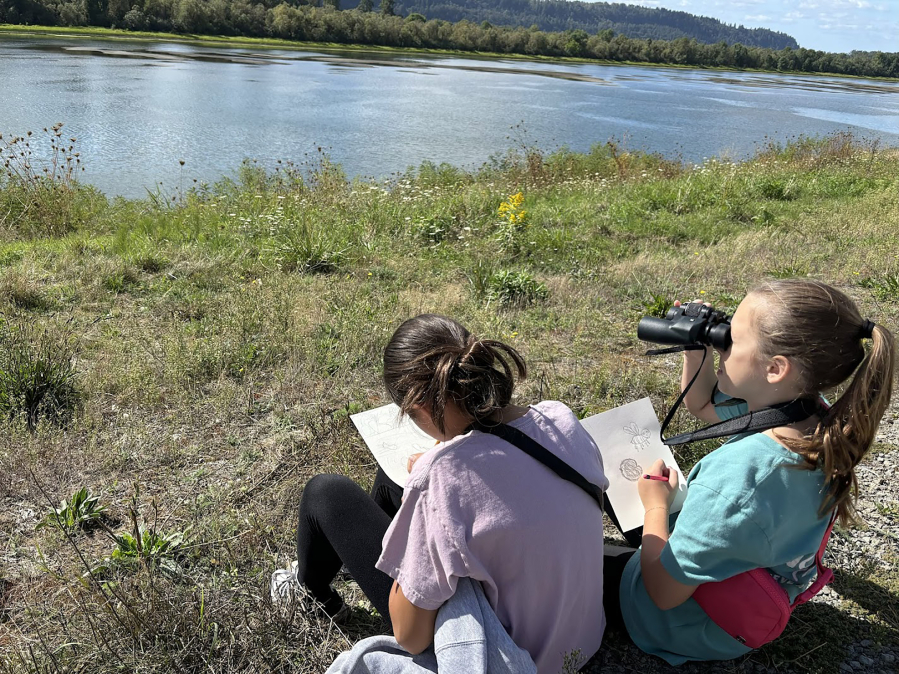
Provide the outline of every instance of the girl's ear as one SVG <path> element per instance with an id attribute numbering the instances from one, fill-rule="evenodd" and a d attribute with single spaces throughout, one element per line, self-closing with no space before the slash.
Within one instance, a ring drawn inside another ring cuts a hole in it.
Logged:
<path id="1" fill-rule="evenodd" d="M 793 371 L 793 367 L 788 358 L 778 355 L 771 358 L 766 367 L 766 378 L 768 383 L 775 384 L 781 383 L 785 381 Z"/>

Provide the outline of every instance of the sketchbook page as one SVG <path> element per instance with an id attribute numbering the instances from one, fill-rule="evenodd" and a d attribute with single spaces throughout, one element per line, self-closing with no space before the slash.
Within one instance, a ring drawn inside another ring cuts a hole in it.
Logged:
<path id="1" fill-rule="evenodd" d="M 408 416 L 400 417 L 398 405 L 391 404 L 352 415 L 350 417 L 366 444 L 387 476 L 400 486 L 404 485 L 409 473 L 406 468 L 408 457 L 413 454 L 426 451 L 435 445 L 435 440 L 419 429 Z"/>
<path id="2" fill-rule="evenodd" d="M 671 508 L 671 512 L 679 511 L 686 496 L 686 481 L 669 448 L 660 441 L 660 425 L 649 398 L 639 400 L 584 419 L 580 422 L 598 445 L 609 482 L 608 497 L 623 530 L 629 531 L 644 524 L 644 511 L 637 489 L 637 482 L 657 459 L 663 459 L 666 465 L 675 469 L 679 478 L 678 492 Z"/>

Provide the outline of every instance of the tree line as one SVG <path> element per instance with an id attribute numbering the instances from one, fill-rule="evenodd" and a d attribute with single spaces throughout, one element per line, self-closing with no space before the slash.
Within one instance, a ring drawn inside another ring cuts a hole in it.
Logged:
<path id="1" fill-rule="evenodd" d="M 603 2 L 581 2 L 573 0 L 402 0 L 397 6 L 399 14 L 420 13 L 431 19 L 442 19 L 455 22 L 465 19 L 479 23 L 486 20 L 494 25 L 523 26 L 536 25 L 540 30 L 556 32 L 580 29 L 592 34 L 607 29 L 635 38 L 670 40 L 685 37 L 709 44 L 724 41 L 730 44 L 739 43 L 744 45 L 778 49 L 799 47 L 794 38 L 784 33 L 762 28 L 753 29 L 726 24 L 714 18 L 699 16 L 682 11 Z M 349 0 L 348 6 L 355 6 L 355 0 Z"/>
<path id="2" fill-rule="evenodd" d="M 608 28 L 593 34 L 581 29 L 545 32 L 533 27 L 497 27 L 486 22 L 478 24 L 465 20 L 453 23 L 413 13 L 405 17 L 395 15 L 394 0 L 382 0 L 376 13 L 370 0 L 362 0 L 360 9 L 340 10 L 340 0 L 325 0 L 325 7 L 249 0 L 0 0 L 0 23 L 70 26 L 106 26 L 130 30 L 146 30 L 182 33 L 269 37 L 306 41 L 558 57 L 563 56 L 603 60 L 698 66 L 717 66 L 782 71 L 795 71 L 899 78 L 899 53 L 870 52 L 834 53 L 788 47 L 778 50 L 720 42 L 708 45 L 687 37 L 667 41 L 628 37 Z"/>

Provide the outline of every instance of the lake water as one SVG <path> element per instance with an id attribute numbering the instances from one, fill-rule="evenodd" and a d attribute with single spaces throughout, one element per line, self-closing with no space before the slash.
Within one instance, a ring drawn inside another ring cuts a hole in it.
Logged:
<path id="1" fill-rule="evenodd" d="M 16 37 L 0 34 L 0 134 L 20 134 L 64 121 L 66 134 L 75 136 L 87 170 L 81 177 L 111 195 L 142 196 L 160 180 L 165 191 L 230 174 L 248 157 L 272 167 L 278 159 L 301 162 L 321 147 L 352 176 L 383 177 L 427 161 L 473 167 L 521 142 L 548 150 L 564 145 L 578 151 L 616 137 L 631 149 L 646 149 L 692 161 L 718 155 L 745 157 L 767 138 L 782 140 L 801 134 L 814 135 L 843 130 L 899 146 L 899 83 L 822 77 L 447 57 L 202 47 L 173 42 L 136 42 L 54 37 Z"/>

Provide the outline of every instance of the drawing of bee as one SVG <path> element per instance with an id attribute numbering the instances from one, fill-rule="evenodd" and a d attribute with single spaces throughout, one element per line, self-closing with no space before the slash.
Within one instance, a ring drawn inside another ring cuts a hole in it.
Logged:
<path id="1" fill-rule="evenodd" d="M 641 429 L 633 422 L 623 428 L 623 430 L 632 436 L 631 442 L 639 452 L 648 447 L 650 442 L 650 431 L 646 429 Z"/>

